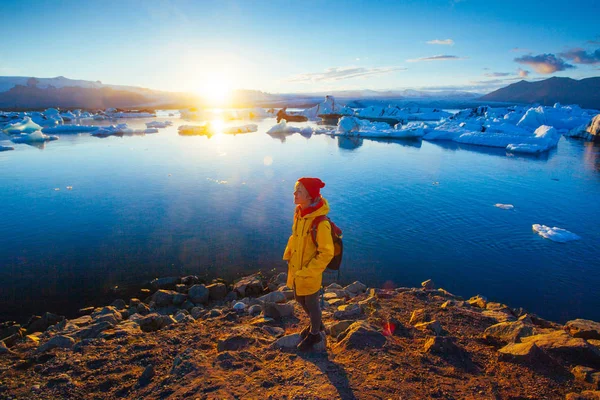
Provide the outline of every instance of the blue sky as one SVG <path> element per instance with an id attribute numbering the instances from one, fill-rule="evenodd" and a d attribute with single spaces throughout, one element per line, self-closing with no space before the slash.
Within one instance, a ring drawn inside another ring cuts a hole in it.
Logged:
<path id="1" fill-rule="evenodd" d="M 194 91 L 213 90 L 217 87 L 254 89 L 272 92 L 307 92 L 354 89 L 389 90 L 411 88 L 450 88 L 486 91 L 523 79 L 539 79 L 554 76 L 565 76 L 577 79 L 600 75 L 600 28 L 591 20 L 600 10 L 599 1 L 485 1 L 481 0 L 441 1 L 194 1 L 1 1 L 2 9 L 0 28 L 0 75 L 51 77 L 60 75 L 75 79 L 99 80 L 105 83 L 132 85 L 172 91 Z"/>

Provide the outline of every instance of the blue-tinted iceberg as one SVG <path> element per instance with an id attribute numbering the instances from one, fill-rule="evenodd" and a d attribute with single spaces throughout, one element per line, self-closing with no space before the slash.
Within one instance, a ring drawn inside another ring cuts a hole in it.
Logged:
<path id="1" fill-rule="evenodd" d="M 46 135 L 40 130 L 34 132 L 22 134 L 14 136 L 11 140 L 16 143 L 36 143 L 48 141 L 57 140 L 58 136 Z"/>
<path id="2" fill-rule="evenodd" d="M 3 131 L 8 134 L 15 134 L 30 133 L 41 130 L 42 128 L 41 126 L 32 121 L 30 117 L 26 115 L 22 121 L 16 122 L 8 125 L 4 127 Z"/>

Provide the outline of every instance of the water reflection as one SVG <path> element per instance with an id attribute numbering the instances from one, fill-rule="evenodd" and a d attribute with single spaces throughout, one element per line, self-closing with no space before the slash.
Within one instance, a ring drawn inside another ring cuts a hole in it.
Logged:
<path id="1" fill-rule="evenodd" d="M 542 161 L 546 162 L 556 154 L 556 148 L 546 152 L 536 154 L 514 153 L 507 152 L 505 148 L 480 146 L 475 145 L 458 143 L 451 141 L 430 141 L 428 142 L 447 151 L 455 152 L 458 151 L 467 151 L 505 158 L 506 157 L 525 159 L 535 161 Z"/>
<path id="2" fill-rule="evenodd" d="M 341 149 L 346 150 L 352 151 L 357 149 L 363 145 L 363 138 L 358 137 L 342 136 L 337 136 L 338 147 Z"/>
<path id="3" fill-rule="evenodd" d="M 600 143 L 594 142 L 586 142 L 584 146 L 584 165 L 593 169 L 596 171 L 600 172 Z"/>

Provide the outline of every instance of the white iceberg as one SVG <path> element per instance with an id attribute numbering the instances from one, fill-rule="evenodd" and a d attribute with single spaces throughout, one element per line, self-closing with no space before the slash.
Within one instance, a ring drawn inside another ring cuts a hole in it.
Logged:
<path id="1" fill-rule="evenodd" d="M 14 134 L 31 133 L 37 131 L 41 131 L 42 127 L 31 120 L 30 116 L 25 116 L 22 121 L 16 122 L 8 125 L 4 127 L 3 131 L 8 134 Z"/>
<path id="2" fill-rule="evenodd" d="M 91 133 L 94 136 L 102 136 L 102 137 L 114 135 L 125 135 L 142 134 L 146 134 L 157 133 L 158 129 L 154 128 L 140 129 L 132 129 L 127 126 L 127 124 L 120 124 L 116 125 L 112 125 L 103 127 Z"/>
<path id="3" fill-rule="evenodd" d="M 147 128 L 165 128 L 172 125 L 172 122 L 170 121 L 154 121 L 146 123 Z"/>
<path id="4" fill-rule="evenodd" d="M 322 117 L 333 116 L 337 117 L 342 116 L 351 116 L 355 114 L 353 109 L 337 103 L 333 96 L 326 96 L 325 101 L 311 108 L 303 110 L 300 114 L 310 119 L 314 120 Z"/>
<path id="5" fill-rule="evenodd" d="M 535 132 L 535 136 L 528 138 L 523 142 L 523 138 L 520 143 L 509 144 L 506 148 L 509 151 L 519 153 L 531 153 L 529 154 L 539 153 L 550 150 L 551 148 L 556 147 L 560 139 L 560 135 L 557 130 L 553 127 L 542 125 Z"/>
<path id="6" fill-rule="evenodd" d="M 31 143 L 42 142 L 56 140 L 59 138 L 56 136 L 46 135 L 40 130 L 34 132 L 26 134 L 21 134 L 14 137 L 11 140 L 16 143 Z"/>
<path id="7" fill-rule="evenodd" d="M 299 133 L 301 132 L 301 128 L 296 127 L 288 125 L 285 120 L 282 120 L 281 122 L 275 125 L 269 129 L 266 133 L 269 134 L 288 134 Z"/>
<path id="8" fill-rule="evenodd" d="M 421 138 L 424 134 L 426 125 L 422 123 L 410 123 L 405 126 L 398 124 L 393 128 L 388 124 L 384 122 L 372 122 L 354 117 L 342 117 L 339 121 L 336 129 L 332 134 L 342 136 L 351 136 L 367 138 L 403 139 Z"/>
<path id="9" fill-rule="evenodd" d="M 181 135 L 204 135 L 209 134 L 206 123 L 202 125 L 182 125 L 178 127 L 178 133 Z"/>
<path id="10" fill-rule="evenodd" d="M 514 205 L 510 204 L 506 204 L 498 203 L 494 205 L 496 206 L 495 207 L 506 210 L 510 210 L 514 209 Z"/>
<path id="11" fill-rule="evenodd" d="M 553 227 L 552 228 L 545 225 L 537 224 L 532 225 L 533 230 L 537 232 L 541 236 L 552 241 L 564 243 L 565 242 L 582 239 L 581 237 L 571 232 L 561 228 Z"/>

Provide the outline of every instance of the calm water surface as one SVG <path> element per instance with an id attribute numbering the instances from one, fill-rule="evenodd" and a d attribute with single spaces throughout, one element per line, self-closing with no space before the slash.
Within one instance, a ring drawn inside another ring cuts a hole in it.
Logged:
<path id="1" fill-rule="evenodd" d="M 343 139 L 320 135 L 305 138 L 298 134 L 273 138 L 265 133 L 275 122 L 273 118 L 259 122 L 259 132 L 240 135 L 179 136 L 176 127 L 184 121 L 173 119 L 175 125 L 154 135 L 100 138 L 84 135 L 67 134 L 41 148 L 15 144 L 15 151 L 0 153 L 0 320 L 49 311 L 71 314 L 80 308 L 120 297 L 111 288 L 140 284 L 158 276 L 197 274 L 207 278 L 222 277 L 231 278 L 258 270 L 283 269 L 282 254 L 291 228 L 293 184 L 299 176 L 320 176 L 328 185 L 322 190 L 332 209 L 330 216 L 344 231 L 345 251 L 341 283 L 359 280 L 370 285 L 416 286 L 430 277 L 441 287 L 467 298 L 476 294 L 559 321 L 580 317 L 600 320 L 600 240 L 600 147 L 580 141 L 561 139 L 558 149 L 542 157 L 510 157 L 502 150 L 426 142 L 391 142 Z M 583 240 L 562 244 L 549 241 L 532 232 L 532 223 L 562 227 L 580 235 Z M 511 211 L 495 208 L 494 203 L 510 203 L 516 207 Z M 147 120 L 127 121 L 131 127 L 142 128 Z"/>

